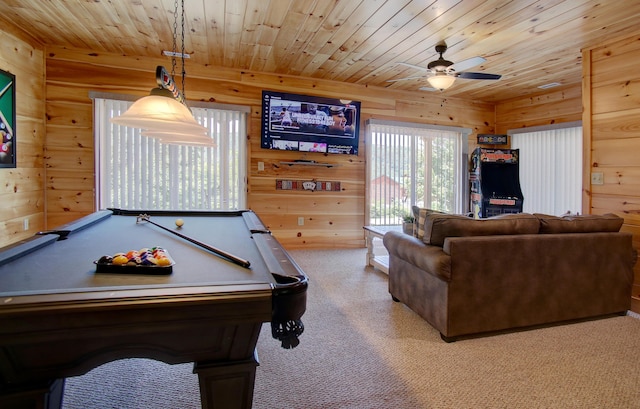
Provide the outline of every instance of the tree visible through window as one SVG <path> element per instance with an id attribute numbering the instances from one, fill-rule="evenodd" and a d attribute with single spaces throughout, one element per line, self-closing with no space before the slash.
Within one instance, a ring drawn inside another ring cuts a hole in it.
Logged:
<path id="1" fill-rule="evenodd" d="M 411 214 L 411 205 L 425 207 L 449 213 L 460 213 L 466 211 L 468 194 L 467 169 L 467 135 L 471 133 L 469 129 L 389 122 L 381 122 L 370 120 L 367 125 L 368 156 L 367 160 L 368 170 L 367 188 L 369 193 L 369 225 L 401 225 L 403 216 Z"/>
<path id="2" fill-rule="evenodd" d="M 217 146 L 211 147 L 170 145 L 141 135 L 141 130 L 112 124 L 108 118 L 120 115 L 130 106 L 131 102 L 102 98 L 94 98 L 96 158 L 97 200 L 99 209 L 110 208 L 185 210 L 231 210 L 245 208 L 246 201 L 246 111 L 205 108 L 191 108 L 197 121 L 207 128 Z"/>

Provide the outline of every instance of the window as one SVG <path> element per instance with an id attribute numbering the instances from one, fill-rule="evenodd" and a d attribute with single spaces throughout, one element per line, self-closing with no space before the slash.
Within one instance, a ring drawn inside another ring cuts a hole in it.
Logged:
<path id="1" fill-rule="evenodd" d="M 96 96 L 94 100 L 97 203 L 99 209 L 110 208 L 186 210 L 227 210 L 240 209 L 246 207 L 246 107 L 217 108 L 192 108 L 194 116 L 199 123 L 208 128 L 210 136 L 215 140 L 216 147 L 185 146 L 162 144 L 156 139 L 142 136 L 139 129 L 112 124 L 109 119 L 126 111 L 132 102 Z"/>
<path id="2" fill-rule="evenodd" d="M 520 183 L 523 194 L 523 212 L 532 213 L 541 213 L 553 215 L 561 215 L 568 212 L 575 213 L 582 213 L 582 128 L 580 123 L 575 122 L 553 127 L 541 127 L 520 129 L 516 131 L 508 131 L 512 136 L 511 145 L 513 149 L 519 149 L 520 165 Z"/>
<path id="3" fill-rule="evenodd" d="M 417 124 L 368 120 L 367 125 L 367 186 L 369 210 L 369 225 L 394 225 L 401 224 L 403 215 L 411 214 L 411 206 L 416 205 L 451 213 L 461 213 L 466 211 L 468 206 L 468 147 L 467 136 L 471 133 L 470 129 Z"/>

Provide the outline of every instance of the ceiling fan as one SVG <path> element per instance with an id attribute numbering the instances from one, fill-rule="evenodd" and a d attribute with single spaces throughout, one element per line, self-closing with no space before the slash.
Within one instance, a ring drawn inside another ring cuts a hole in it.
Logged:
<path id="1" fill-rule="evenodd" d="M 441 55 L 438 59 L 429 63 L 426 68 L 424 67 L 402 62 L 397 64 L 405 65 L 412 68 L 427 72 L 426 76 L 427 80 L 433 88 L 427 87 L 419 88 L 422 90 L 438 90 L 442 91 L 450 87 L 454 83 L 456 78 L 479 80 L 497 80 L 501 78 L 501 75 L 476 72 L 466 72 L 466 70 L 481 64 L 487 60 L 482 57 L 477 56 L 455 63 L 444 59 L 443 56 L 447 49 L 446 43 L 441 43 L 435 46 L 435 51 Z M 394 82 L 415 79 L 424 78 L 426 75 L 422 75 L 390 80 L 386 82 Z"/>

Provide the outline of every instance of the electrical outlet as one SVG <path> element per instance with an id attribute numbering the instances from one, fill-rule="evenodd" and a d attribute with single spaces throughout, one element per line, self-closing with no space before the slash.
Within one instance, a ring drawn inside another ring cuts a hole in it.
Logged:
<path id="1" fill-rule="evenodd" d="M 300 226 L 304 225 L 304 217 L 298 217 L 298 225 Z"/>
<path id="2" fill-rule="evenodd" d="M 23 228 L 26 232 L 29 228 L 29 219 L 27 218 L 26 217 L 23 221 Z"/>
<path id="3" fill-rule="evenodd" d="M 258 162 L 258 171 L 264 171 L 264 162 L 260 162 L 262 161 Z"/>
<path id="4" fill-rule="evenodd" d="M 603 185 L 604 183 L 604 177 L 602 172 L 592 172 L 591 175 L 591 184 L 596 185 Z"/>

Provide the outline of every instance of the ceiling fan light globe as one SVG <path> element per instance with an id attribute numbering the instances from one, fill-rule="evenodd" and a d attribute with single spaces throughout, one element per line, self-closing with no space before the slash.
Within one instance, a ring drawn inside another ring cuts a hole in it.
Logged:
<path id="1" fill-rule="evenodd" d="M 436 75 L 427 78 L 427 80 L 432 87 L 442 91 L 452 86 L 455 81 L 455 77 L 450 75 L 444 74 Z"/>

